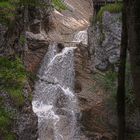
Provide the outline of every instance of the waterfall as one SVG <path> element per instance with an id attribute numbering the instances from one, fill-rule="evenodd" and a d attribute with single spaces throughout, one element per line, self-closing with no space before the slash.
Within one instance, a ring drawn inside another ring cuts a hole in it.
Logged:
<path id="1" fill-rule="evenodd" d="M 78 42 L 78 43 L 82 42 L 83 44 L 87 45 L 88 39 L 87 30 L 85 30 L 77 32 L 74 36 L 73 42 Z"/>
<path id="2" fill-rule="evenodd" d="M 49 45 L 49 49 L 46 55 L 45 56 L 42 64 L 38 74 L 38 79 L 35 84 L 34 96 L 32 104 L 34 112 L 37 114 L 38 118 L 38 122 L 39 140 L 80 140 L 82 139 L 78 138 L 79 132 L 79 127 L 77 124 L 77 115 L 79 111 L 77 103 L 77 99 L 74 93 L 74 83 L 75 77 L 74 62 L 74 47 L 66 47 L 63 49 L 61 51 L 57 44 L 53 43 Z"/>

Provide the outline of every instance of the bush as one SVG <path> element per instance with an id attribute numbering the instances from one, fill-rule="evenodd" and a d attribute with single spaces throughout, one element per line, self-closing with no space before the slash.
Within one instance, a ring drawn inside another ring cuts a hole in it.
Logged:
<path id="1" fill-rule="evenodd" d="M 110 103 L 111 107 L 116 106 L 116 102 L 117 86 L 117 72 L 109 71 L 103 74 L 99 73 L 98 72 L 95 76 L 96 81 L 98 84 L 99 85 L 104 89 L 105 89 L 106 93 L 110 94 L 109 97 L 109 105 Z M 128 110 L 132 112 L 136 108 L 135 104 L 134 89 L 133 91 L 132 81 L 130 67 L 130 65 L 127 61 L 126 68 L 126 84 L 125 82 L 126 90 L 126 99 L 125 99 Z"/>
<path id="2" fill-rule="evenodd" d="M 104 74 L 98 73 L 95 75 L 95 78 L 98 84 L 105 89 L 105 90 L 110 92 L 111 93 L 116 94 L 117 86 L 117 73 L 112 71 L 109 71 Z"/>
<path id="3" fill-rule="evenodd" d="M 9 1 L 11 0 L 1 0 L 0 3 L 0 23 L 8 25 L 9 23 L 10 25 L 10 21 L 13 19 L 15 12 L 15 6 L 12 4 L 13 3 Z"/>
<path id="4" fill-rule="evenodd" d="M 24 35 L 20 35 L 19 41 L 22 46 L 24 46 L 26 42 L 26 39 Z"/>
<path id="5" fill-rule="evenodd" d="M 8 25 L 8 26 L 10 25 L 12 20 L 14 20 L 15 17 L 17 13 L 16 12 L 19 7 L 28 6 L 38 7 L 42 7 L 43 9 L 43 7 L 47 8 L 48 4 L 44 3 L 46 2 L 42 2 L 39 0 L 0 0 L 0 23 L 5 24 L 3 25 Z M 54 7 L 58 10 L 63 10 L 67 9 L 67 6 L 64 4 L 62 0 L 52 0 L 52 3 Z"/>
<path id="6" fill-rule="evenodd" d="M 19 88 L 9 88 L 11 89 L 7 90 L 13 101 L 17 108 L 18 107 L 22 107 L 24 103 L 24 99 L 25 99 L 22 93 L 22 87 L 21 89 Z"/>
<path id="7" fill-rule="evenodd" d="M 12 133 L 8 133 L 4 138 L 4 140 L 16 140 L 16 138 L 14 134 Z"/>
<path id="8" fill-rule="evenodd" d="M 124 6 L 120 3 L 115 3 L 117 4 L 108 4 L 102 7 L 101 8 L 99 12 L 97 14 L 96 21 L 102 21 L 103 14 L 106 10 L 107 11 L 111 13 L 118 13 L 122 11 L 122 6 Z"/>
<path id="9" fill-rule="evenodd" d="M 23 63 L 22 65 L 22 61 L 18 58 L 17 58 L 13 60 L 7 59 L 9 58 L 1 57 L 0 60 L 0 82 L 1 80 L 0 85 L 0 90 L 6 91 L 11 97 L 16 105 L 17 105 L 21 106 L 24 102 L 24 98 L 22 92 L 23 92 L 23 88 L 27 79 L 26 73 Z"/>
<path id="10" fill-rule="evenodd" d="M 53 5 L 55 8 L 56 9 L 59 11 L 64 10 L 68 9 L 67 8 L 67 7 L 63 2 L 62 0 L 52 0 Z"/>
<path id="11" fill-rule="evenodd" d="M 10 119 L 4 116 L 0 116 L 0 128 L 3 129 L 8 127 L 11 123 Z"/>
<path id="12" fill-rule="evenodd" d="M 12 123 L 11 115 L 8 111 L 7 112 L 5 108 L 0 108 L 0 132 L 3 134 L 7 133 L 10 128 L 11 123 Z"/>
<path id="13" fill-rule="evenodd" d="M 15 108 L 16 108 L 14 111 L 9 109 L 11 108 L 6 108 L 5 103 L 5 98 L 6 97 L 0 96 L 0 132 L 5 140 L 15 140 L 15 135 L 10 132 L 11 130 L 11 126 L 15 117 L 16 113 L 15 112 L 16 109 L 22 106 L 23 106 L 25 98 L 24 99 L 23 92 L 23 88 L 27 79 L 26 72 L 24 66 L 22 62 L 19 57 L 9 59 L 5 57 L 1 57 L 0 60 L 0 92 L 4 92 L 10 96 L 13 102 Z"/>

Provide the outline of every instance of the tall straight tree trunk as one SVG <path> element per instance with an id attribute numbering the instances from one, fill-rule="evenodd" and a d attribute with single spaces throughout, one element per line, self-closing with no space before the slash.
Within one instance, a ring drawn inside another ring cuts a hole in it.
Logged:
<path id="1" fill-rule="evenodd" d="M 123 8 L 122 19 L 123 24 L 122 27 L 122 38 L 120 54 L 120 63 L 118 75 L 118 81 L 117 98 L 117 104 L 118 120 L 118 140 L 125 140 L 125 68 L 126 64 L 127 50 L 128 41 L 126 40 L 128 40 L 127 33 L 127 28 L 126 11 L 126 5 L 125 5 L 127 0 L 124 0 L 123 4 L 124 4 Z"/>
<path id="2" fill-rule="evenodd" d="M 133 84 L 135 95 L 137 103 L 137 104 L 139 107 L 140 110 L 140 0 L 127 0 L 129 1 L 128 4 L 129 10 L 128 8 L 129 13 L 128 14 L 128 38 L 129 42 L 128 47 L 130 51 L 130 58 L 131 68 Z"/>

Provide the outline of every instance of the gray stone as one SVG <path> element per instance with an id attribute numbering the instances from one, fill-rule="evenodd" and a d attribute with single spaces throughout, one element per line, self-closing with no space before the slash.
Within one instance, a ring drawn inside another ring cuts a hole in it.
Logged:
<path id="1" fill-rule="evenodd" d="M 93 71 L 95 67 L 96 68 L 102 71 L 107 70 L 107 68 L 111 65 L 113 65 L 115 67 L 114 65 L 119 61 L 120 50 L 121 38 L 121 33 L 122 29 L 121 28 L 122 24 L 120 18 L 121 20 L 121 14 L 112 14 L 108 12 L 104 12 L 102 19 L 102 23 L 100 23 L 98 22 L 89 27 L 88 32 L 89 38 L 88 42 L 89 44 L 88 48 L 92 59 L 91 60 L 91 67 Z"/>

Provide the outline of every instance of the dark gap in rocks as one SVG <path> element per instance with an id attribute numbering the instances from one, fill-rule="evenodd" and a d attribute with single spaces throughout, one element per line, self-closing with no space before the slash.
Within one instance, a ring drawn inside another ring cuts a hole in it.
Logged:
<path id="1" fill-rule="evenodd" d="M 58 43 L 58 53 L 62 52 L 63 48 L 64 50 L 64 45 L 62 43 Z"/>

